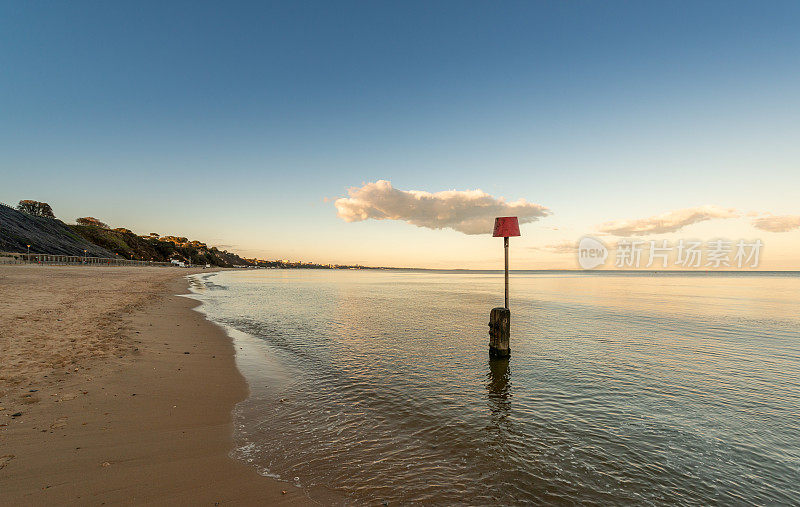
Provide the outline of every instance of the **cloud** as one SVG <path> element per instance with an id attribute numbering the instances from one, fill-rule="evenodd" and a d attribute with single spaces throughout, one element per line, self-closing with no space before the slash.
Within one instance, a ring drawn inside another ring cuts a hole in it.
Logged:
<path id="1" fill-rule="evenodd" d="M 577 243 L 573 241 L 561 241 L 561 242 L 540 246 L 530 247 L 531 249 L 543 251 L 558 254 L 573 254 L 577 252 Z"/>
<path id="2" fill-rule="evenodd" d="M 602 224 L 599 229 L 601 232 L 623 237 L 650 234 L 658 234 L 675 232 L 689 225 L 717 218 L 734 218 L 740 215 L 735 209 L 708 205 L 696 207 L 670 211 L 651 217 L 633 220 L 612 221 Z"/>
<path id="3" fill-rule="evenodd" d="M 795 229 L 800 228 L 800 216 L 796 215 L 787 215 L 779 216 L 769 215 L 763 217 L 755 218 L 752 222 L 753 226 L 764 231 L 775 232 L 787 232 Z"/>
<path id="4" fill-rule="evenodd" d="M 502 198 L 496 198 L 480 190 L 456 191 L 452 190 L 433 193 L 414 190 L 406 191 L 393 188 L 390 181 L 378 180 L 379 181 L 348 189 L 349 197 L 337 199 L 335 203 L 338 216 L 346 222 L 355 222 L 369 219 L 384 220 L 402 220 L 417 226 L 433 229 L 450 228 L 466 234 L 488 234 L 492 232 L 495 216 L 518 216 L 520 223 L 530 223 L 550 214 L 550 209 L 521 199 L 508 203 Z"/>

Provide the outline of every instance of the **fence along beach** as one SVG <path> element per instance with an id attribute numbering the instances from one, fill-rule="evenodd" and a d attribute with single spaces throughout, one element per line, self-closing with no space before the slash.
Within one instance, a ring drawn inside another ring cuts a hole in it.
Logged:
<path id="1" fill-rule="evenodd" d="M 158 266 L 165 267 L 174 266 L 174 263 L 116 258 L 105 258 L 89 256 L 75 256 L 65 255 L 10 253 L 0 252 L 0 263 L 11 264 L 66 265 L 107 266 Z"/>

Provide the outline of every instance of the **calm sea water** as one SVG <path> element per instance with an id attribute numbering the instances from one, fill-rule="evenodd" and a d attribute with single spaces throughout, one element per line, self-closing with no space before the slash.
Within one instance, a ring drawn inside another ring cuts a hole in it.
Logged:
<path id="1" fill-rule="evenodd" d="M 239 365 L 251 386 L 251 396 L 235 409 L 237 456 L 268 474 L 311 487 L 326 487 L 357 503 L 514 504 L 518 503 L 653 504 L 797 504 L 800 500 L 800 277 L 795 274 L 681 275 L 574 273 L 519 273 L 511 275 L 512 355 L 510 361 L 488 361 L 488 314 L 492 306 L 503 306 L 501 273 L 263 270 L 197 276 L 194 290 L 209 318 L 227 327 L 236 341 Z"/>

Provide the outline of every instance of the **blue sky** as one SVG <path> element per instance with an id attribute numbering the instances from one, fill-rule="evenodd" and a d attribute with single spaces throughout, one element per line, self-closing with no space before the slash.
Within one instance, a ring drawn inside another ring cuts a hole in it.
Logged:
<path id="1" fill-rule="evenodd" d="M 258 257 L 441 267 L 491 267 L 497 259 L 495 242 L 486 237 L 417 227 L 401 220 L 342 221 L 333 202 L 351 188 L 386 179 L 397 189 L 433 192 L 478 189 L 509 200 L 523 199 L 549 207 L 553 215 L 523 226 L 518 267 L 572 267 L 574 260 L 535 249 L 595 232 L 598 224 L 709 204 L 783 216 L 800 215 L 796 194 L 800 173 L 800 6 L 795 2 L 241 2 L 1 2 L 0 17 L 0 201 L 14 203 L 23 197 L 48 201 L 65 222 L 87 214 L 142 233 L 182 234 Z M 786 258 L 799 242 L 797 229 L 781 233 L 756 230 L 743 218 L 713 230 L 711 221 L 680 233 L 762 237 Z"/>

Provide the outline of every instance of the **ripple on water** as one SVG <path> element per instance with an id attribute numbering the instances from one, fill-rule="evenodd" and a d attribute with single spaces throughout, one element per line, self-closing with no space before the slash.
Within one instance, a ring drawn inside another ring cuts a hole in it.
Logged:
<path id="1" fill-rule="evenodd" d="M 324 486 L 362 501 L 498 504 L 503 503 L 791 503 L 800 497 L 800 424 L 800 345 L 797 276 L 689 276 L 519 275 L 514 277 L 512 359 L 506 362 L 487 361 L 487 310 L 496 305 L 501 279 L 497 274 L 273 271 L 203 275 L 196 290 L 208 317 L 229 327 L 241 350 L 238 361 L 251 386 L 251 396 L 236 409 L 236 457 L 257 467 L 261 473 L 311 486 Z"/>

